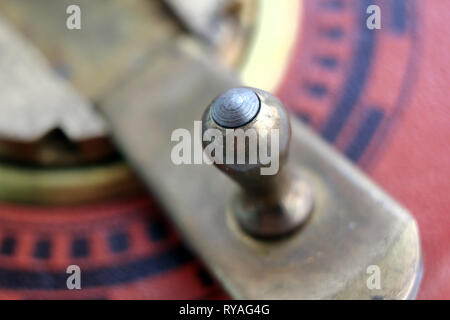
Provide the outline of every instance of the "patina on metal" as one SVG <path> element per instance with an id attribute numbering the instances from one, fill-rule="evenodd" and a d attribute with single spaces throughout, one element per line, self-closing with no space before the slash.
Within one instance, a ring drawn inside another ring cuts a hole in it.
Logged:
<path id="1" fill-rule="evenodd" d="M 107 135 L 108 131 L 107 125 L 90 102 L 75 90 L 67 80 L 58 77 L 38 50 L 0 17 L 0 46 L 2 50 L 0 57 L 0 95 L 1 99 L 0 110 L 4 116 L 0 117 L 0 201 L 47 205 L 72 205 L 139 195 L 144 193 L 143 186 L 130 167 L 121 158 Z"/>
<path id="2" fill-rule="evenodd" d="M 0 12 L 10 24 L 27 35 L 27 37 L 44 55 L 57 72 L 71 81 L 75 88 L 79 90 L 84 96 L 94 101 L 126 74 L 140 59 L 144 59 L 148 48 L 157 43 L 162 39 L 167 39 L 181 32 L 178 21 L 172 17 L 162 1 L 152 0 L 116 0 L 102 1 L 80 0 L 48 0 L 33 1 L 25 0 L 2 0 L 0 4 Z M 67 7 L 74 4 L 79 5 L 81 9 L 81 30 L 69 30 L 64 26 L 68 16 L 66 12 Z M 39 27 L 35 27 L 38 21 Z"/>
<path id="3" fill-rule="evenodd" d="M 110 163 L 101 163 L 89 166 L 58 168 L 39 168 L 23 166 L 0 162 L 0 201 L 27 204 L 52 205 L 81 205 L 113 199 L 123 199 L 131 196 L 135 197 L 146 194 L 140 181 L 133 171 L 125 162 L 118 160 Z"/>
<path id="4" fill-rule="evenodd" d="M 311 187 L 302 174 L 300 169 L 292 164 L 287 165 L 291 130 L 290 119 L 280 101 L 268 92 L 252 88 L 234 88 L 227 91 L 215 99 L 203 114 L 202 125 L 203 137 L 209 129 L 217 129 L 221 134 L 221 143 L 223 159 L 215 159 L 215 165 L 223 172 L 238 183 L 242 188 L 230 204 L 234 215 L 240 226 L 251 235 L 264 238 L 284 236 L 298 228 L 306 219 L 312 211 L 313 199 Z M 263 142 L 267 152 L 273 152 L 273 162 L 263 162 L 259 154 Z M 233 163 L 227 163 L 228 153 L 232 156 Z M 211 143 L 203 138 L 203 144 L 205 148 Z M 272 141 L 271 134 L 276 129 L 275 141 Z M 232 141 L 229 147 L 228 140 Z M 269 171 L 263 174 L 265 169 Z M 250 160 L 253 156 L 252 164 Z"/>
<path id="5" fill-rule="evenodd" d="M 142 190 L 141 184 L 126 163 L 118 156 L 116 148 L 110 143 L 107 126 L 91 107 L 119 82 L 144 64 L 151 63 L 147 58 L 148 51 L 181 34 L 188 34 L 176 16 L 172 13 L 162 0 L 118 0 L 100 1 L 80 0 L 75 3 L 81 7 L 82 21 L 81 30 L 68 30 L 65 26 L 67 6 L 75 4 L 70 0 L 5 0 L 0 2 L 0 44 L 4 50 L 0 60 L 4 71 L 0 77 L 0 82 L 4 84 L 0 93 L 4 102 L 0 107 L 8 116 L 1 119 L 0 128 L 0 200 L 47 205 L 77 204 L 114 197 L 125 197 Z M 215 16 L 225 14 L 227 22 L 227 31 L 219 37 L 213 35 L 218 41 L 208 46 L 208 50 L 230 66 L 239 65 L 253 33 L 252 26 L 257 13 L 253 8 L 256 1 L 250 0 L 239 5 L 221 6 L 208 13 Z"/>
<path id="6" fill-rule="evenodd" d="M 220 126 L 226 128 L 237 128 L 247 124 L 255 118 L 259 112 L 261 104 L 259 98 L 253 90 L 246 88 L 232 88 L 215 99 L 211 106 L 211 111 L 210 113 L 213 120 Z"/>
<path id="7" fill-rule="evenodd" d="M 90 107 L 94 103 L 123 78 L 148 60 L 146 56 L 149 49 L 186 32 L 181 26 L 181 21 L 190 26 L 190 30 L 199 34 L 193 24 L 201 20 L 201 29 L 217 40 L 215 44 L 209 44 L 209 50 L 231 66 L 239 64 L 245 55 L 245 48 L 249 44 L 256 13 L 254 0 L 241 1 L 215 0 L 203 1 L 194 7 L 190 1 L 186 12 L 186 4 L 180 1 L 144 0 L 77 1 L 82 13 L 81 30 L 68 30 L 65 26 L 67 6 L 74 4 L 71 0 L 42 0 L 38 2 L 26 0 L 5 0 L 0 2 L 0 45 L 5 50 L 0 60 L 4 72 L 0 76 L 1 88 L 0 95 L 9 102 L 0 106 L 10 116 L 0 119 L 0 156 L 15 161 L 61 166 L 100 161 L 116 152 L 107 137 L 107 129 L 102 121 Z M 220 21 L 227 24 L 227 34 L 221 34 L 208 27 Z M 78 94 L 68 83 L 79 89 Z M 169 9 L 173 10 L 180 18 L 172 14 Z M 34 27 L 39 20 L 39 28 Z"/>
<path id="8" fill-rule="evenodd" d="M 166 2 L 180 18 L 187 27 L 200 36 L 213 43 L 220 41 L 220 34 L 226 31 L 223 29 L 231 28 L 231 23 L 225 19 L 225 8 L 233 1 L 227 0 L 193 0 L 189 1 L 177 0 L 166 0 Z"/>
<path id="9" fill-rule="evenodd" d="M 201 33 L 215 39 L 215 43 L 210 42 L 208 46 L 211 54 L 217 55 L 230 66 L 236 66 L 242 63 L 254 32 L 253 27 L 258 14 L 256 0 L 233 1 L 225 0 L 217 0 L 195 1 L 196 5 L 192 1 L 164 0 L 113 0 L 103 1 L 79 0 L 75 3 L 71 0 L 2 0 L 0 4 L 1 15 L 16 29 L 23 32 L 27 37 L 47 58 L 56 71 L 71 81 L 76 89 L 95 102 L 142 63 L 147 63 L 147 52 L 161 42 L 173 39 L 182 34 L 193 36 Z M 82 24 L 80 30 L 69 30 L 64 26 L 68 16 L 66 12 L 67 7 L 74 4 L 80 5 L 82 13 Z M 225 22 L 227 28 L 209 28 L 210 24 L 219 24 L 218 20 Z M 194 26 L 200 17 L 202 22 L 199 30 Z M 182 24 L 189 26 L 189 30 L 183 29 Z M 40 28 L 35 28 L 38 20 Z"/>
<path id="10" fill-rule="evenodd" d="M 0 94 L 1 98 L 0 111 L 4 116 L 0 117 L 0 157 L 8 160 L 46 165 L 66 165 L 93 162 L 109 157 L 115 152 L 106 136 L 107 126 L 88 101 L 74 90 L 68 82 L 58 77 L 50 67 L 41 53 L 14 30 L 0 17 L 0 46 L 2 50 L 0 57 Z"/>
<path id="11" fill-rule="evenodd" d="M 83 94 L 100 105 L 110 123 L 117 142 L 148 185 L 159 198 L 187 241 L 202 258 L 232 296 L 238 298 L 300 299 L 305 298 L 372 298 L 401 299 L 414 297 L 420 281 L 421 272 L 420 245 L 416 223 L 409 213 L 385 194 L 357 169 L 293 118 L 290 158 L 314 192 L 314 206 L 311 216 L 302 228 L 282 239 L 265 241 L 250 236 L 242 230 L 230 203 L 239 189 L 212 166 L 202 165 L 175 166 L 170 159 L 171 147 L 170 136 L 175 128 L 191 128 L 194 120 L 198 120 L 204 108 L 217 95 L 232 87 L 240 86 L 240 82 L 213 58 L 204 55 L 215 51 L 180 39 L 181 29 L 159 1 L 132 0 L 128 1 L 78 1 L 84 9 L 83 28 L 78 32 L 72 32 L 60 27 L 70 0 L 53 1 L 4 0 L 0 4 L 2 12 L 12 24 L 25 33 L 44 53 L 58 72 L 69 79 Z M 26 185 L 17 184 L 17 192 L 7 183 L 4 194 L 8 197 L 22 191 L 23 198 L 52 200 L 52 192 L 61 189 L 60 204 L 74 200 L 74 194 L 86 187 L 87 177 L 97 178 L 94 172 L 88 174 L 89 167 L 83 167 L 81 172 L 74 172 L 70 179 L 74 188 L 65 189 L 66 170 L 33 180 L 42 170 L 30 170 L 21 179 Z M 382 288 L 373 290 L 367 287 L 367 266 L 376 265 L 381 269 Z M 91 191 L 108 189 L 112 172 L 106 170 L 102 175 L 108 183 L 93 184 Z M 237 57 L 240 50 L 224 41 L 219 41 L 230 52 L 219 56 Z M 241 49 L 248 41 L 249 29 L 243 28 L 242 40 L 234 41 Z M 2 164 L 11 183 L 20 182 L 14 171 Z M 115 182 L 130 189 L 120 178 L 120 167 Z M 40 28 L 35 28 L 35 20 L 40 20 Z M 96 198 L 95 193 L 85 195 Z M 37 186 L 28 183 L 38 181 Z"/>
<path id="12" fill-rule="evenodd" d="M 201 134 L 192 129 L 194 120 L 200 120 L 204 107 L 210 103 L 212 98 L 233 87 L 239 86 L 239 80 L 215 61 L 203 54 L 204 50 L 191 41 L 176 39 L 155 49 L 148 55 L 153 63 L 145 65 L 101 101 L 100 108 L 112 126 L 114 139 L 144 180 L 157 196 L 190 245 L 204 261 L 233 298 L 256 299 L 406 299 L 415 297 L 421 278 L 421 259 L 419 235 L 416 223 L 410 214 L 372 182 L 359 170 L 298 121 L 292 118 L 292 134 L 289 160 L 298 167 L 314 192 L 314 207 L 311 216 L 302 228 L 287 237 L 271 241 L 259 240 L 242 231 L 229 204 L 238 189 L 227 177 L 210 165 L 175 165 L 171 160 L 171 133 L 178 128 L 189 128 L 200 144 Z M 380 289 L 371 289 L 367 286 L 368 266 L 379 266 L 382 285 Z"/>

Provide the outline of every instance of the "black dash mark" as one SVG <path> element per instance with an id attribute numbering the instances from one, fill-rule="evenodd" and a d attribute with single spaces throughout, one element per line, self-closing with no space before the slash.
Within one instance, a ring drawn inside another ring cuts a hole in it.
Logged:
<path id="1" fill-rule="evenodd" d="M 14 254 L 16 246 L 16 239 L 12 237 L 5 237 L 2 241 L 0 249 L 0 254 L 3 255 L 7 256 L 11 256 Z"/>
<path id="2" fill-rule="evenodd" d="M 33 256 L 37 259 L 49 259 L 51 254 L 51 242 L 47 240 L 40 240 L 36 243 Z"/>
<path id="3" fill-rule="evenodd" d="M 109 246 L 112 252 L 117 253 L 125 251 L 129 248 L 129 241 L 128 234 L 125 234 L 127 233 L 121 231 L 121 232 L 114 233 L 109 236 Z"/>
<path id="4" fill-rule="evenodd" d="M 404 0 L 391 0 L 390 3 L 392 15 L 391 20 L 391 27 L 394 32 L 399 33 L 404 33 L 407 28 L 407 18 L 406 1 Z"/>
<path id="5" fill-rule="evenodd" d="M 328 90 L 326 86 L 322 84 L 318 83 L 314 83 L 306 85 L 306 88 L 309 94 L 317 98 L 321 98 L 325 96 L 328 92 Z"/>
<path id="6" fill-rule="evenodd" d="M 322 6 L 327 9 L 334 10 L 336 11 L 341 10 L 345 8 L 345 4 L 344 1 L 340 0 L 327 0 L 323 2 L 322 1 Z"/>
<path id="7" fill-rule="evenodd" d="M 331 40 L 340 40 L 344 37 L 345 33 L 343 29 L 339 27 L 332 27 L 328 28 L 325 28 L 320 31 L 320 34 Z"/>
<path id="8" fill-rule="evenodd" d="M 166 227 L 163 222 L 157 221 L 154 221 L 150 222 L 147 229 L 149 238 L 152 241 L 156 242 L 161 241 L 167 238 L 168 237 L 168 233 L 166 229 Z"/>
<path id="9" fill-rule="evenodd" d="M 335 70 L 338 66 L 339 62 L 337 58 L 332 56 L 322 56 L 316 58 L 315 61 L 322 67 L 329 70 Z"/>
<path id="10" fill-rule="evenodd" d="M 204 286 L 210 286 L 214 284 L 214 280 L 213 279 L 209 273 L 208 271 L 203 268 L 201 268 L 198 273 L 198 277 L 199 277 L 201 281 Z"/>
<path id="11" fill-rule="evenodd" d="M 345 152 L 348 158 L 355 162 L 357 162 L 364 153 L 371 140 L 383 118 L 384 113 L 381 109 L 377 108 L 370 108 L 367 112 L 362 121 L 361 125 L 358 130 L 355 136 L 349 145 Z"/>
<path id="12" fill-rule="evenodd" d="M 77 238 L 72 242 L 71 255 L 74 258 L 80 258 L 87 257 L 89 254 L 89 243 L 87 239 L 85 238 Z"/>
<path id="13" fill-rule="evenodd" d="M 167 251 L 143 258 L 143 259 L 119 265 L 91 270 L 83 270 L 83 288 L 102 286 L 110 286 L 133 281 L 137 281 L 143 278 L 157 275 L 174 269 L 185 264 L 193 259 L 192 254 L 183 246 L 177 246 Z M 30 290 L 55 289 L 67 289 L 66 285 L 67 275 L 65 271 L 59 272 L 47 272 L 25 271 L 14 269 L 8 269 L 0 267 L 0 287 L 15 290 L 29 289 Z"/>

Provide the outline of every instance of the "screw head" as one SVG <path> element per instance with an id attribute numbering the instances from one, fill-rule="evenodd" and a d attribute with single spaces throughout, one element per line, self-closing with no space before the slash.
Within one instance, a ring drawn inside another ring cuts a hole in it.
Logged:
<path id="1" fill-rule="evenodd" d="M 214 100 L 211 106 L 211 114 L 214 121 L 219 125 L 225 128 L 237 128 L 245 125 L 252 121 L 257 115 L 260 109 L 260 101 L 256 93 L 249 88 L 233 88 L 223 93 Z"/>

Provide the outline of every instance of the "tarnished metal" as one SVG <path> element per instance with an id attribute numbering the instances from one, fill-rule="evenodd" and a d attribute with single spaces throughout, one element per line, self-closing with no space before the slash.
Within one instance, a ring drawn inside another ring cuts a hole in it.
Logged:
<path id="1" fill-rule="evenodd" d="M 360 172 L 293 118 L 290 156 L 303 180 L 308 181 L 314 193 L 315 201 L 311 218 L 301 229 L 287 237 L 274 241 L 263 241 L 252 238 L 242 231 L 232 212 L 231 199 L 238 189 L 215 169 L 206 165 L 175 166 L 170 159 L 171 146 L 170 135 L 174 128 L 190 128 L 214 96 L 241 83 L 211 57 L 204 57 L 204 52 L 214 52 L 230 63 L 238 61 L 251 33 L 251 23 L 244 24 L 236 41 L 218 41 L 218 50 L 199 48 L 191 42 L 179 42 L 178 35 L 183 33 L 176 20 L 171 17 L 159 1 L 132 0 L 128 1 L 77 1 L 83 12 L 83 29 L 73 32 L 61 27 L 66 17 L 65 10 L 71 0 L 5 0 L 0 3 L 1 13 L 39 47 L 55 69 L 69 80 L 86 96 L 100 105 L 112 125 L 117 142 L 165 207 L 191 246 L 202 258 L 233 297 L 286 299 L 303 298 L 389 298 L 398 299 L 414 297 L 421 275 L 420 244 L 416 225 L 409 213 L 383 193 Z M 109 190 L 116 190 L 120 195 L 136 186 L 129 168 L 122 163 L 115 163 L 110 170 L 100 171 L 108 165 L 99 163 L 99 167 L 62 170 L 37 170 L 3 164 L 0 169 L 1 197 L 17 201 L 61 204 L 82 202 L 113 195 Z M 380 267 L 381 289 L 368 289 L 367 284 L 367 268 L 373 265 Z M 281 37 L 279 32 L 273 38 L 267 37 L 267 30 L 273 28 L 267 17 L 259 21 L 267 23 L 268 28 L 261 27 L 257 39 L 267 38 L 275 52 L 285 52 L 272 42 Z M 249 60 L 258 68 L 274 58 L 272 54 L 264 54 L 269 59 L 254 59 L 261 45 L 255 45 Z M 44 159 L 62 159 L 66 156 L 57 149 L 44 153 Z M 263 14 L 270 12 L 276 2 L 267 0 L 261 8 Z M 284 5 L 288 12 L 299 13 L 291 5 Z M 248 14 L 244 20 L 248 22 L 256 15 Z M 44 137 L 54 132 L 59 133 L 55 126 Z M 286 46 L 289 42 L 282 38 L 281 42 Z M 252 6 L 240 6 L 244 11 Z M 41 26 L 35 29 L 36 20 Z"/>
<path id="2" fill-rule="evenodd" d="M 191 43 L 175 40 L 153 50 L 149 57 L 152 62 L 128 78 L 100 103 L 102 111 L 111 124 L 115 139 L 144 180 L 161 201 L 189 244 L 202 258 L 232 297 L 256 299 L 329 299 L 333 298 L 382 299 L 400 299 L 413 298 L 417 291 L 421 276 L 420 242 L 416 223 L 408 212 L 382 191 L 361 172 L 298 121 L 292 119 L 291 161 L 300 167 L 301 173 L 311 184 L 315 198 L 313 214 L 303 228 L 288 237 L 275 241 L 263 241 L 255 239 L 242 232 L 231 213 L 230 200 L 237 189 L 228 179 L 213 167 L 206 165 L 175 165 L 171 160 L 171 133 L 178 128 L 190 129 L 199 144 L 201 134 L 192 129 L 194 120 L 199 120 L 205 105 L 210 104 L 212 97 L 240 83 L 229 72 L 201 54 L 201 50 Z M 367 287 L 368 266 L 379 266 L 382 285 L 379 289 Z"/>
<path id="3" fill-rule="evenodd" d="M 222 60 L 230 65 L 235 65 L 241 63 L 243 57 L 242 53 L 247 51 L 248 47 L 252 44 L 252 39 L 256 32 L 255 25 L 259 15 L 260 0 L 193 0 L 189 1 L 179 0 L 164 0 L 187 29 L 193 34 L 206 41 L 210 46 L 215 48 Z"/>
<path id="4" fill-rule="evenodd" d="M 225 18 L 225 8 L 233 1 L 229 0 L 193 0 L 189 1 L 177 0 L 164 0 L 189 28 L 195 33 L 214 43 L 220 39 L 220 34 L 226 30 L 222 30 L 230 27 L 229 22 Z"/>
<path id="5" fill-rule="evenodd" d="M 59 74 L 70 80 L 76 89 L 92 101 L 96 101 L 101 96 L 146 56 L 147 48 L 151 47 L 163 39 L 168 39 L 181 32 L 177 20 L 170 17 L 170 13 L 160 0 L 113 0 L 103 1 L 79 0 L 75 3 L 71 0 L 41 0 L 37 1 L 23 0 L 2 0 L 0 4 L 0 11 L 10 24 L 25 34 L 30 41 L 48 58 L 49 62 Z M 67 7 L 74 4 L 79 5 L 81 10 L 81 30 L 70 30 L 65 27 L 65 22 L 68 16 L 66 12 Z M 35 26 L 39 21 L 39 28 Z"/>
<path id="6" fill-rule="evenodd" d="M 227 128 L 235 128 L 240 127 L 248 123 L 254 119 L 260 110 L 260 100 L 253 90 L 245 88 L 232 88 L 215 99 L 211 106 L 211 116 L 218 125 Z"/>
<path id="7" fill-rule="evenodd" d="M 250 234 L 263 238 L 284 236 L 296 229 L 304 222 L 311 212 L 313 204 L 313 197 L 311 187 L 296 165 L 285 165 L 288 160 L 289 145 L 291 137 L 291 127 L 289 117 L 281 103 L 277 98 L 265 91 L 252 88 L 233 88 L 216 98 L 203 114 L 202 123 L 202 137 L 210 130 L 217 130 L 220 134 L 219 141 L 210 142 L 203 139 L 203 145 L 206 149 L 212 143 L 223 150 L 223 159 L 214 155 L 215 165 L 223 172 L 242 186 L 242 190 L 237 194 L 231 203 L 232 212 L 242 228 Z M 247 116 L 249 110 L 253 110 L 251 122 L 247 124 L 248 120 L 233 130 L 218 124 L 214 116 L 214 109 L 223 107 L 223 118 L 227 113 L 234 119 L 239 119 L 240 114 Z M 265 144 L 264 148 L 273 157 L 272 161 L 262 161 L 259 151 L 262 147 L 261 143 Z M 274 142 L 271 136 L 276 130 Z"/>
<path id="8" fill-rule="evenodd" d="M 57 72 L 71 81 L 82 94 L 94 101 L 101 97 L 119 81 L 142 63 L 147 61 L 147 50 L 159 45 L 159 42 L 169 40 L 181 34 L 188 34 L 181 26 L 180 20 L 169 9 L 175 9 L 179 6 L 192 8 L 187 15 L 188 20 L 192 21 L 190 14 L 197 16 L 202 12 L 209 15 L 205 18 L 209 21 L 223 10 L 225 15 L 221 21 L 227 21 L 226 34 L 214 34 L 219 31 L 211 28 L 208 33 L 220 41 L 210 48 L 212 54 L 217 55 L 229 66 L 239 65 L 246 56 L 246 49 L 250 44 L 254 32 L 253 27 L 258 14 L 255 0 L 232 1 L 224 0 L 207 0 L 211 5 L 194 6 L 192 1 L 173 1 L 176 5 L 168 7 L 164 2 L 171 0 L 113 0 L 103 1 L 79 0 L 75 3 L 71 0 L 1 0 L 0 5 L 0 12 L 10 24 L 25 34 L 30 41 L 43 53 Z M 82 20 L 81 30 L 69 30 L 64 26 L 67 18 L 66 7 L 75 4 L 80 5 Z M 223 6 L 214 4 L 222 1 Z M 36 28 L 36 21 L 39 21 L 39 28 Z"/>
<path id="9" fill-rule="evenodd" d="M 232 199 L 239 190 L 216 170 L 208 165 L 174 165 L 170 160 L 171 146 L 170 137 L 173 130 L 179 128 L 191 128 L 194 120 L 199 120 L 204 107 L 218 94 L 241 83 L 212 58 L 203 56 L 209 50 L 177 38 L 183 31 L 159 1 L 132 0 L 128 1 L 76 1 L 82 6 L 83 24 L 81 31 L 71 32 L 60 26 L 66 18 L 65 10 L 71 0 L 43 0 L 38 2 L 26 0 L 5 0 L 0 3 L 1 12 L 42 50 L 56 71 L 68 79 L 86 96 L 99 104 L 112 125 L 117 142 L 168 211 L 188 242 L 201 257 L 233 297 L 285 299 L 304 298 L 373 298 L 399 299 L 415 297 L 421 274 L 420 245 L 416 223 L 408 212 L 382 192 L 358 170 L 293 118 L 290 160 L 298 167 L 299 181 L 308 181 L 315 199 L 312 215 L 303 228 L 283 239 L 264 241 L 253 238 L 242 231 L 236 217 Z M 0 198 L 12 201 L 60 204 L 85 202 L 123 194 L 140 186 L 125 163 L 117 163 L 60 170 L 45 170 L 0 164 Z M 68 125 L 56 125 L 40 131 L 42 150 L 34 141 L 29 154 L 37 157 L 40 165 L 75 158 L 71 151 L 54 143 L 53 135 L 63 133 L 63 139 L 73 140 Z M 238 61 L 249 37 L 251 24 L 244 25 L 234 42 L 220 41 L 216 44 L 224 61 Z M 381 269 L 381 289 L 369 289 L 367 268 L 374 265 Z M 9 157 L 15 152 L 8 137 L 0 147 Z M 258 68 L 262 61 L 273 61 L 272 55 L 267 55 L 270 59 L 250 59 Z M 23 126 L 27 135 L 36 127 Z M 277 52 L 288 52 L 269 42 Z M 29 146 L 19 147 L 21 155 Z M 250 21 L 254 15 L 248 14 L 245 21 Z M 269 12 L 268 6 L 262 6 L 264 12 Z M 35 29 L 36 20 L 41 26 Z"/>
<path id="10" fill-rule="evenodd" d="M 3 107 L 8 109 L 8 117 L 3 117 L 3 131 L 0 127 L 0 199 L 4 201 L 17 201 L 28 203 L 68 205 L 102 200 L 106 198 L 126 196 L 136 191 L 141 192 L 141 185 L 127 164 L 117 159 L 116 149 L 111 145 L 104 126 L 91 125 L 101 121 L 90 108 L 95 102 L 119 82 L 150 61 L 147 56 L 149 51 L 179 34 L 186 33 L 180 26 L 179 22 L 161 0 L 118 0 L 100 1 L 80 0 L 75 3 L 81 7 L 81 30 L 69 30 L 64 26 L 67 18 L 66 8 L 74 3 L 70 0 L 5 0 L 0 2 L 0 13 L 9 26 L 2 22 L 1 28 L 4 52 L 2 56 L 5 66 L 2 79 L 5 84 L 1 90 Z M 221 41 L 211 52 L 218 55 L 230 65 L 238 64 L 249 41 L 251 24 L 255 15 L 250 9 L 250 1 L 233 13 L 239 16 L 228 41 Z M 67 79 L 78 91 L 74 90 L 61 77 Z"/>
<path id="11" fill-rule="evenodd" d="M 44 57 L 33 45 L 14 30 L 0 16 L 0 46 L 2 50 L 0 57 L 0 95 L 1 99 L 0 110 L 4 116 L 0 117 L 0 197 L 1 201 L 46 205 L 67 205 L 84 204 L 94 201 L 126 197 L 143 193 L 142 185 L 131 169 L 120 157 L 107 136 L 108 127 L 88 100 L 75 90 L 68 81 L 59 77 L 49 65 Z"/>
<path id="12" fill-rule="evenodd" d="M 0 157 L 21 161 L 56 165 L 94 161 L 113 154 L 113 148 L 105 138 L 107 130 L 106 125 L 101 117 L 96 113 L 91 104 L 74 90 L 67 81 L 59 78 L 48 65 L 42 55 L 32 46 L 6 24 L 4 20 L 0 18 L 0 46 L 2 50 L 0 57 L 0 94 L 1 98 L 0 111 L 4 116 L 0 117 Z"/>
<path id="13" fill-rule="evenodd" d="M 121 199 L 143 195 L 145 190 L 137 177 L 130 167 L 122 161 L 116 161 L 109 163 L 100 163 L 96 165 L 64 168 L 44 168 L 24 167 L 11 164 L 0 163 L 0 201 L 28 204 L 51 205 L 80 205 L 112 199 Z"/>
<path id="14" fill-rule="evenodd" d="M 173 16 L 161 0 L 122 0 L 98 1 L 81 0 L 75 3 L 81 7 L 81 30 L 69 30 L 64 26 L 67 18 L 66 8 L 74 3 L 70 0 L 5 0 L 0 2 L 0 11 L 2 16 L 17 32 L 12 30 L 4 21 L 1 25 L 4 53 L 0 58 L 5 66 L 2 76 L 4 99 L 12 102 L 1 106 L 10 116 L 0 119 L 0 155 L 9 159 L 48 165 L 69 165 L 102 160 L 115 152 L 108 141 L 106 129 L 101 121 L 89 107 L 130 73 L 142 64 L 148 63 L 147 52 L 159 44 L 185 32 L 180 26 L 180 21 Z M 250 0 L 237 7 L 235 15 L 240 16 L 230 22 L 236 31 L 210 50 L 229 64 L 238 64 L 244 54 L 244 48 L 249 42 L 251 24 L 255 15 L 250 9 L 256 1 Z M 220 5 L 209 6 L 209 15 L 230 7 L 224 2 Z M 79 93 L 53 74 L 53 71 L 73 84 Z M 18 36 L 17 31 L 26 36 L 28 42 Z M 202 7 L 195 8 L 194 13 L 202 12 Z M 14 98 L 21 89 L 21 99 Z M 34 27 L 39 20 L 39 28 Z"/>

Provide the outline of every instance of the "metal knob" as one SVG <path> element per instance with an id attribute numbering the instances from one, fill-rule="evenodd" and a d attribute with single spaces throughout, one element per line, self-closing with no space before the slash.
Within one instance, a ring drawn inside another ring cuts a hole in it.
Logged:
<path id="1" fill-rule="evenodd" d="M 211 151 L 211 143 L 204 137 L 215 138 L 215 151 L 209 154 L 217 167 L 240 185 L 242 189 L 232 201 L 231 206 L 235 218 L 244 231 L 256 237 L 268 238 L 284 236 L 296 230 L 306 219 L 312 211 L 313 203 L 313 194 L 310 186 L 299 169 L 294 167 L 288 163 L 288 155 L 291 132 L 290 119 L 280 101 L 274 96 L 262 90 L 251 88 L 235 88 L 227 91 L 216 98 L 205 111 L 203 117 L 203 146 L 205 151 Z"/>

